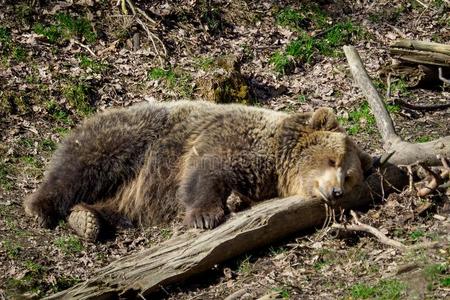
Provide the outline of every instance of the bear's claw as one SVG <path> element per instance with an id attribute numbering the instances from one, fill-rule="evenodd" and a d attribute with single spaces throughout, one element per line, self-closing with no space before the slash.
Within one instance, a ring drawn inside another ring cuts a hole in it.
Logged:
<path id="1" fill-rule="evenodd" d="M 82 205 L 76 205 L 72 210 L 68 218 L 68 223 L 71 228 L 81 237 L 87 240 L 94 241 L 98 239 L 100 231 L 100 221 L 96 213 L 92 210 Z"/>
<path id="2" fill-rule="evenodd" d="M 224 221 L 225 213 L 223 209 L 218 207 L 213 209 L 191 209 L 187 211 L 185 219 L 184 224 L 190 227 L 204 229 L 212 229 L 218 226 Z"/>

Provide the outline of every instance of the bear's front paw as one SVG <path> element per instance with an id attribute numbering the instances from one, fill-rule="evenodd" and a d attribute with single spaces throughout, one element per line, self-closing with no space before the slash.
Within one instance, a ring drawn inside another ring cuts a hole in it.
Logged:
<path id="1" fill-rule="evenodd" d="M 50 229 L 56 227 L 57 221 L 55 217 L 57 215 L 53 212 L 53 208 L 48 204 L 47 206 L 45 202 L 41 203 L 37 203 L 33 198 L 30 197 L 25 200 L 24 206 L 26 214 L 34 218 L 37 224 L 41 227 Z"/>
<path id="2" fill-rule="evenodd" d="M 225 213 L 223 208 L 219 207 L 212 208 L 198 208 L 188 209 L 184 220 L 184 224 L 190 227 L 198 228 L 203 229 L 212 229 L 216 227 L 224 221 Z"/>

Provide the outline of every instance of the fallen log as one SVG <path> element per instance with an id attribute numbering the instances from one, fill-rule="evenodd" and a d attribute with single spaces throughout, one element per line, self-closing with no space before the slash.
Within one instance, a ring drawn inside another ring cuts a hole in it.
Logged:
<path id="1" fill-rule="evenodd" d="M 424 87 L 430 87 L 440 85 L 444 82 L 440 77 L 438 73 L 442 73 L 446 79 L 450 74 L 450 45 L 430 42 L 406 39 L 398 39 L 391 44 L 389 48 L 391 56 L 396 59 L 394 63 L 384 71 L 392 75 L 398 76 L 407 79 L 408 86 L 413 87 L 421 86 Z"/>
<path id="2" fill-rule="evenodd" d="M 168 285 L 181 282 L 195 275 L 210 269 L 215 265 L 254 249 L 270 244 L 305 229 L 321 225 L 325 219 L 326 215 L 323 203 L 320 199 L 301 199 L 297 197 L 268 200 L 235 215 L 214 230 L 202 231 L 192 229 L 180 235 L 147 250 L 124 257 L 101 269 L 88 280 L 60 293 L 51 296 L 45 299 L 100 299 L 133 298 L 148 295 Z M 343 208 L 354 208 L 371 204 L 373 200 L 397 188 L 401 189 L 408 183 L 407 176 L 399 169 L 391 165 L 383 171 L 383 175 L 374 174 L 369 177 L 365 184 L 358 187 L 339 204 Z"/>
<path id="3" fill-rule="evenodd" d="M 436 165 L 441 163 L 437 156 L 450 157 L 450 136 L 443 137 L 426 143 L 415 144 L 404 141 L 396 134 L 392 120 L 386 108 L 384 103 L 369 77 L 364 67 L 360 57 L 354 47 L 350 46 L 344 46 L 344 52 L 350 67 L 351 72 L 357 84 L 365 96 L 370 106 L 375 117 L 377 126 L 382 137 L 384 150 L 388 153 L 395 152 L 389 161 L 394 164 L 401 165 L 408 165 L 420 161 L 428 165 Z"/>
<path id="4" fill-rule="evenodd" d="M 437 43 L 433 42 L 422 41 L 407 39 L 398 39 L 391 44 L 391 47 L 396 48 L 408 49 L 413 50 L 426 51 L 450 55 L 450 45 Z"/>

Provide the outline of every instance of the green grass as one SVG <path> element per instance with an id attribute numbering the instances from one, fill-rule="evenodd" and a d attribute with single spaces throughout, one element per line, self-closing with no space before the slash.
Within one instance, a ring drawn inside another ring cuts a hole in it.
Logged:
<path id="1" fill-rule="evenodd" d="M 309 36 L 305 32 L 295 40 L 289 43 L 286 48 L 285 53 L 295 58 L 299 61 L 309 63 L 315 51 L 315 40 Z"/>
<path id="2" fill-rule="evenodd" d="M 411 232 L 409 236 L 411 240 L 415 242 L 417 241 L 424 236 L 425 236 L 425 232 L 421 230 L 416 230 L 412 232 Z"/>
<path id="3" fill-rule="evenodd" d="M 323 30 L 324 34 L 317 37 L 312 37 L 305 31 L 301 30 L 296 39 L 288 43 L 286 47 L 283 51 L 278 50 L 273 53 L 269 61 L 274 67 L 275 71 L 281 74 L 286 74 L 294 63 L 310 63 L 317 54 L 334 57 L 342 55 L 341 46 L 352 41 L 354 37 L 359 37 L 363 34 L 361 28 L 350 21 L 344 21 L 328 27 Z M 283 17 L 280 22 L 284 24 L 291 19 L 282 14 Z M 290 17 L 291 15 L 293 20 L 295 15 L 292 11 L 288 10 Z"/>
<path id="4" fill-rule="evenodd" d="M 271 57 L 269 61 L 274 67 L 275 71 L 281 74 L 285 74 L 289 67 L 293 65 L 293 63 L 285 52 L 277 51 L 271 56 Z"/>
<path id="5" fill-rule="evenodd" d="M 89 93 L 90 95 L 91 90 L 90 86 L 84 82 L 77 82 L 73 83 L 69 83 L 65 88 L 63 92 L 64 95 L 68 101 L 69 104 L 76 110 L 79 115 L 83 116 L 87 116 L 91 115 L 94 111 L 94 109 L 91 105 L 89 99 L 90 101 Z"/>
<path id="6" fill-rule="evenodd" d="M 300 95 L 297 97 L 297 101 L 300 103 L 306 103 L 308 99 L 309 98 L 305 95 Z"/>
<path id="7" fill-rule="evenodd" d="M 373 285 L 363 284 L 365 283 L 359 283 L 351 287 L 350 295 L 355 299 L 370 299 L 389 300 L 402 299 L 403 294 L 406 289 L 406 285 L 400 281 L 394 279 L 392 280 L 380 280 L 377 284 Z"/>
<path id="8" fill-rule="evenodd" d="M 78 237 L 72 236 L 68 236 L 66 237 L 61 237 L 57 238 L 54 242 L 55 246 L 62 250 L 63 253 L 68 254 L 75 254 L 81 252 L 84 248 L 83 244 L 82 243 Z"/>
<path id="9" fill-rule="evenodd" d="M 432 137 L 427 135 L 422 135 L 424 136 L 420 136 L 416 138 L 416 142 L 419 143 L 424 143 L 429 142 L 433 139 Z"/>
<path id="10" fill-rule="evenodd" d="M 276 23 L 281 26 L 289 28 L 295 30 L 299 30 L 301 26 L 301 24 L 305 19 L 301 12 L 297 10 L 290 7 L 286 7 L 279 11 L 276 17 Z"/>
<path id="11" fill-rule="evenodd" d="M 348 132 L 350 135 L 354 135 L 363 131 L 370 133 L 374 131 L 374 127 L 376 122 L 374 117 L 367 102 L 363 102 L 358 108 L 348 113 L 348 118 L 342 120 L 344 124 L 349 124 Z"/>
<path id="12" fill-rule="evenodd" d="M 8 240 L 3 240 L 2 245 L 1 243 L 2 248 L 6 249 L 6 253 L 9 258 L 12 259 L 17 258 L 21 252 L 22 252 L 23 248 L 21 245 L 14 241 Z"/>
<path id="13" fill-rule="evenodd" d="M 429 265 L 424 269 L 424 273 L 425 277 L 428 281 L 428 286 L 427 286 L 430 291 L 435 289 L 439 286 L 447 287 L 450 286 L 450 267 L 448 263 L 440 263 L 436 264 L 433 264 Z"/>
<path id="14" fill-rule="evenodd" d="M 11 32 L 9 28 L 4 27 L 0 27 L 0 42 L 4 48 L 5 47 L 12 43 L 12 41 Z"/>
<path id="15" fill-rule="evenodd" d="M 78 55 L 79 63 L 81 68 L 86 69 L 90 69 L 95 73 L 101 73 L 107 69 L 108 69 L 108 64 L 103 63 L 99 61 L 90 58 L 86 55 L 82 54 Z"/>
<path id="16" fill-rule="evenodd" d="M 152 68 L 148 73 L 148 78 L 151 80 L 161 80 L 165 82 L 166 86 L 170 89 L 174 91 L 183 97 L 188 97 L 192 96 L 193 92 L 193 87 L 191 84 L 192 79 L 189 75 L 184 73 L 180 71 L 175 71 L 171 69 L 163 69 L 158 67 L 156 68 Z"/>
<path id="17" fill-rule="evenodd" d="M 246 256 L 240 263 L 238 269 L 238 273 L 242 275 L 247 275 L 251 273 L 252 268 L 251 261 L 250 263 L 251 256 Z"/>
<path id="18" fill-rule="evenodd" d="M 55 142 L 50 139 L 43 139 L 39 144 L 41 150 L 49 152 L 52 152 L 57 149 L 56 148 L 57 146 Z"/>
<path id="19" fill-rule="evenodd" d="M 406 96 L 411 94 L 409 90 L 409 88 L 408 84 L 404 79 L 400 78 L 399 79 L 391 83 L 391 92 L 393 95 L 400 96 Z"/>
<path id="20" fill-rule="evenodd" d="M 198 57 L 195 61 L 196 65 L 203 70 L 207 71 L 208 70 L 215 66 L 215 62 L 214 58 L 208 56 L 204 56 L 202 57 Z"/>
<path id="21" fill-rule="evenodd" d="M 316 41 L 315 47 L 319 50 L 320 53 L 326 56 L 338 56 L 342 53 L 341 46 L 351 41 L 353 36 L 361 36 L 362 32 L 361 28 L 350 21 L 346 21 L 344 22 L 338 23 L 328 29 L 324 36 Z"/>
<path id="22" fill-rule="evenodd" d="M 78 56 L 80 67 L 84 68 L 82 69 L 87 69 L 89 68 L 93 70 L 95 72 L 99 73 L 106 69 L 107 67 L 107 65 L 103 63 L 93 59 L 90 58 L 86 55 L 82 54 Z"/>
<path id="23" fill-rule="evenodd" d="M 171 230 L 168 228 L 161 228 L 160 231 L 161 236 L 166 240 L 171 238 L 173 234 L 172 230 Z"/>
<path id="24" fill-rule="evenodd" d="M 287 249 L 282 246 L 276 247 L 272 246 L 268 249 L 269 251 L 272 256 L 276 256 L 280 254 L 285 252 L 286 250 Z"/>
<path id="25" fill-rule="evenodd" d="M 96 34 L 93 30 L 92 26 L 89 20 L 83 17 L 74 17 L 64 13 L 60 13 L 55 16 L 54 24 L 45 25 L 38 22 L 33 28 L 34 32 L 41 35 L 45 36 L 50 43 L 59 43 L 68 40 L 72 38 L 80 38 L 83 42 L 90 43 L 94 43 L 96 40 Z"/>
<path id="26" fill-rule="evenodd" d="M 396 113 L 400 112 L 401 108 L 400 105 L 396 104 L 386 104 L 386 109 L 387 107 L 388 112 L 392 113 Z"/>
<path id="27" fill-rule="evenodd" d="M 13 182 L 8 176 L 11 172 L 11 166 L 7 164 L 4 162 L 0 162 L 0 187 L 5 190 L 11 190 L 12 186 L 13 186 Z"/>
<path id="28" fill-rule="evenodd" d="M 45 106 L 48 114 L 50 115 L 52 119 L 67 125 L 73 125 L 73 122 L 66 110 L 61 107 L 55 100 L 50 100 L 45 103 Z"/>
<path id="29" fill-rule="evenodd" d="M 290 299 L 290 295 L 289 290 L 285 287 L 276 287 L 278 288 L 273 288 L 272 290 L 278 293 L 281 298 L 284 299 Z"/>
<path id="30" fill-rule="evenodd" d="M 17 62 L 20 62 L 25 60 L 27 56 L 26 50 L 20 45 L 14 42 L 13 42 L 10 29 L 5 27 L 0 27 L 0 43 L 2 47 L 0 49 L 0 55 L 3 59 L 7 60 L 9 58 Z"/>
<path id="31" fill-rule="evenodd" d="M 175 71 L 169 70 L 171 69 L 167 70 L 160 68 L 156 67 L 158 68 L 153 68 L 149 71 L 148 76 L 150 79 L 155 80 L 159 80 L 163 79 L 168 81 L 170 83 L 175 83 L 176 76 L 174 72 Z"/>

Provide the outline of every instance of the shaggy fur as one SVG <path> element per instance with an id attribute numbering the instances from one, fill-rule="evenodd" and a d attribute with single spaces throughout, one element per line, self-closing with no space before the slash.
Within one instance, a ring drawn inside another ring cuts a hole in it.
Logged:
<path id="1" fill-rule="evenodd" d="M 71 133 L 60 146 L 54 155 L 51 165 L 39 189 L 25 200 L 26 213 L 37 217 L 43 226 L 52 227 L 61 219 L 67 218 L 72 208 L 78 204 L 95 213 L 103 224 L 115 225 L 124 219 L 143 224 L 156 224 L 169 221 L 184 211 L 187 225 L 204 228 L 213 228 L 222 222 L 226 213 L 226 199 L 233 191 L 255 202 L 279 196 L 301 195 L 307 197 L 315 196 L 330 200 L 342 195 L 363 180 L 363 169 L 370 166 L 370 158 L 356 147 L 339 126 L 333 113 L 328 109 L 319 109 L 313 114 L 288 114 L 264 109 L 237 105 L 218 105 L 197 101 L 180 101 L 172 103 L 143 104 L 128 108 L 111 110 L 93 117 Z"/>

